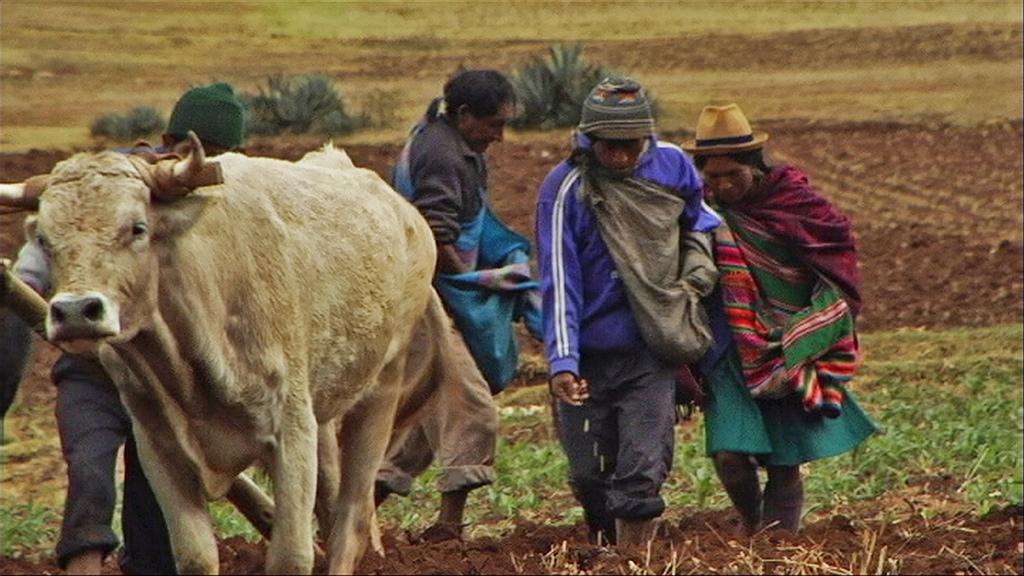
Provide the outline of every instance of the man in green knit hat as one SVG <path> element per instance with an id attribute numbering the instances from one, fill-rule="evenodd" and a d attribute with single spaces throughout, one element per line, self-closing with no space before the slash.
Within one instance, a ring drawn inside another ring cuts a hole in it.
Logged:
<path id="1" fill-rule="evenodd" d="M 176 569 L 163 516 L 138 459 L 129 417 L 110 378 L 96 359 L 66 352 L 57 359 L 50 376 L 57 387 L 55 414 L 67 468 L 67 497 L 56 553 L 58 565 L 69 574 L 99 574 L 105 557 L 118 548 L 119 540 L 112 525 L 116 501 L 116 461 L 118 451 L 124 446 L 123 502 L 121 516 L 123 547 L 118 564 L 123 574 L 174 574 Z M 124 153 L 169 152 L 192 131 L 198 136 L 208 157 L 242 148 L 245 129 L 244 107 L 228 84 L 219 83 L 188 90 L 175 105 L 160 148 L 131 149 Z M 31 330 L 27 324 L 5 308 L 0 323 L 0 419 L 10 405 L 31 351 Z M 36 243 L 26 243 L 20 250 L 12 271 L 43 295 L 52 287 L 47 260 Z"/>
<path id="2" fill-rule="evenodd" d="M 246 119 L 244 105 L 235 95 L 231 85 L 224 83 L 216 83 L 210 85 L 192 88 L 179 99 L 172 113 L 163 137 L 163 145 L 170 149 L 185 139 L 190 130 L 196 133 L 202 143 L 207 156 L 214 156 L 225 152 L 239 150 L 244 140 Z"/>

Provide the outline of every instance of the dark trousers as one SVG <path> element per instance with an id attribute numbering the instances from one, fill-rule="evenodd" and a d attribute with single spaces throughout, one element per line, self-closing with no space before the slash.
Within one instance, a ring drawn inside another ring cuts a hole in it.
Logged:
<path id="1" fill-rule="evenodd" d="M 7 308 L 0 307 L 0 420 L 3 419 L 14 400 L 26 366 L 30 360 L 33 341 L 31 329 L 27 323 Z"/>
<path id="2" fill-rule="evenodd" d="M 661 516 L 666 506 L 659 492 L 672 466 L 674 447 L 675 403 L 675 371 L 658 361 L 646 348 L 628 354 L 604 354 L 584 355 L 581 362 L 581 376 L 590 382 L 590 397 L 581 407 L 558 402 L 558 427 L 560 440 L 569 460 L 571 489 L 582 506 L 592 534 L 602 530 L 607 538 L 615 534 L 615 518 L 646 519 Z"/>
<path id="3" fill-rule="evenodd" d="M 56 547 L 58 564 L 63 569 L 71 558 L 86 551 L 99 550 L 105 555 L 117 548 L 118 540 L 111 526 L 116 502 L 116 460 L 118 451 L 123 444 L 125 471 L 121 520 L 125 543 L 120 562 L 122 571 L 128 574 L 172 574 L 176 572 L 165 523 L 158 504 L 140 465 L 131 431 L 131 421 L 120 401 L 116 388 L 97 361 L 73 354 L 63 354 L 54 365 L 52 377 L 57 386 L 56 415 L 63 453 L 67 464 L 68 488 L 60 539 Z"/>

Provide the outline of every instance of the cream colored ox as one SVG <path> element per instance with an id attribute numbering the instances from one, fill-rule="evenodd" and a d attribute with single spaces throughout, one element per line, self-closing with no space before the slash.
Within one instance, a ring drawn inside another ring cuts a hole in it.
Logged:
<path id="1" fill-rule="evenodd" d="M 154 164 L 115 152 L 80 153 L 57 165 L 46 180 L 37 216 L 25 225 L 30 239 L 47 251 L 56 286 L 46 318 L 46 338 L 74 351 L 96 350 L 117 384 L 132 418 L 142 464 L 164 512 L 179 573 L 214 574 L 219 568 L 215 537 L 204 502 L 224 496 L 238 474 L 254 463 L 264 464 L 273 480 L 274 517 L 266 564 L 267 574 L 310 573 L 314 563 L 313 516 L 317 479 L 318 434 L 327 439 L 339 421 L 340 484 L 320 491 L 335 499 L 329 520 L 329 571 L 351 574 L 365 549 L 374 512 L 372 487 L 395 421 L 403 371 L 410 335 L 429 307 L 436 322 L 444 313 L 430 285 L 436 256 L 432 233 L 416 209 L 371 171 L 353 167 L 345 154 L 329 145 L 297 162 L 227 154 L 207 163 L 195 138 L 181 160 L 165 159 Z"/>

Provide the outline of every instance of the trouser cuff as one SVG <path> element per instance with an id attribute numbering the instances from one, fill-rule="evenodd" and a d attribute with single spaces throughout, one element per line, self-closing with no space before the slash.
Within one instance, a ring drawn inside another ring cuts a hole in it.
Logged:
<path id="1" fill-rule="evenodd" d="M 611 515 L 616 518 L 635 519 L 649 519 L 657 517 L 663 514 L 666 508 L 664 500 L 661 496 L 637 497 L 630 497 L 609 493 L 608 509 Z"/>
<path id="2" fill-rule="evenodd" d="M 411 491 L 414 479 L 412 476 L 397 470 L 387 469 L 382 469 L 378 471 L 375 484 L 378 491 L 382 488 L 389 493 L 393 493 L 402 496 L 408 496 Z"/>
<path id="3" fill-rule="evenodd" d="M 75 527 L 73 534 L 62 534 L 56 548 L 57 565 L 63 570 L 67 568 L 67 563 L 73 558 L 87 551 L 98 550 L 102 552 L 104 559 L 120 544 L 117 537 L 110 526 L 99 524 Z"/>
<path id="4" fill-rule="evenodd" d="M 467 465 L 463 466 L 446 467 L 441 470 L 438 480 L 438 488 L 440 492 L 467 491 L 493 483 L 496 478 L 496 472 L 493 466 L 487 465 Z"/>

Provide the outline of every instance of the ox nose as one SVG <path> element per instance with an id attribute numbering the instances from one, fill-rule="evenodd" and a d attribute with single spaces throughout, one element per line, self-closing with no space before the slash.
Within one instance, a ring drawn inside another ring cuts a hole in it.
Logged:
<path id="1" fill-rule="evenodd" d="M 97 293 L 88 293 L 83 295 L 59 294 L 51 299 L 49 313 L 47 319 L 47 338 L 55 341 L 70 340 L 84 340 L 97 339 L 116 335 L 119 330 L 119 323 L 114 308 L 106 297 Z"/>

